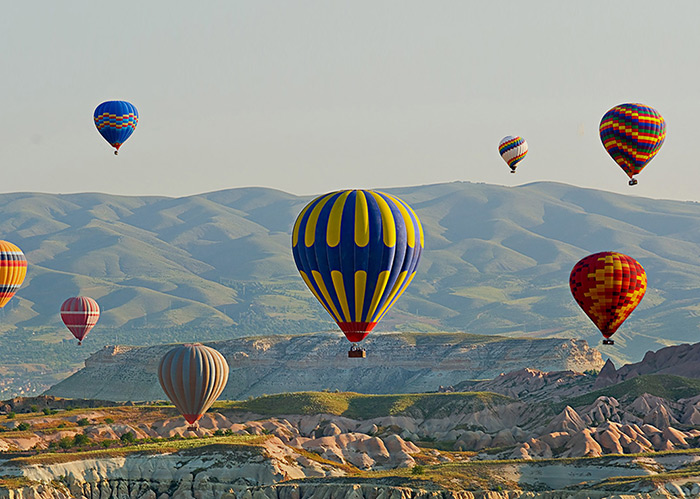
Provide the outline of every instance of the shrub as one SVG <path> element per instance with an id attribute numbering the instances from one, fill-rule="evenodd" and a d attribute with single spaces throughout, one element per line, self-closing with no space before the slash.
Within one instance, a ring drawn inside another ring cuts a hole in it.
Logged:
<path id="1" fill-rule="evenodd" d="M 132 443 L 136 441 L 136 439 L 134 433 L 130 431 L 128 431 L 120 436 L 120 438 L 121 442 L 126 443 Z"/>
<path id="2" fill-rule="evenodd" d="M 412 469 L 411 471 L 412 475 L 419 475 L 423 474 L 425 470 L 423 465 L 415 465 Z"/>
<path id="3" fill-rule="evenodd" d="M 25 422 L 21 422 L 16 428 L 20 431 L 25 431 L 29 429 L 30 427 L 29 423 Z"/>
<path id="4" fill-rule="evenodd" d="M 14 412 L 9 412 L 7 415 L 7 419 L 14 419 L 16 415 L 16 413 Z"/>
<path id="5" fill-rule="evenodd" d="M 106 417 L 104 421 L 105 423 L 106 424 L 112 424 L 114 423 L 114 419 L 109 417 L 107 419 Z"/>
<path id="6" fill-rule="evenodd" d="M 72 447 L 73 445 L 73 438 L 69 437 L 62 437 L 58 442 L 58 447 L 62 449 L 68 449 Z"/>
<path id="7" fill-rule="evenodd" d="M 82 418 L 77 421 L 78 426 L 85 427 L 83 426 L 88 426 L 90 423 L 88 419 L 86 418 Z"/>
<path id="8" fill-rule="evenodd" d="M 75 434 L 73 438 L 73 445 L 75 446 L 79 446 L 86 445 L 90 443 L 90 440 L 88 436 L 84 434 Z"/>
<path id="9" fill-rule="evenodd" d="M 102 441 L 101 444 L 104 448 L 109 448 L 114 442 L 115 441 L 110 439 L 106 439 Z"/>
<path id="10" fill-rule="evenodd" d="M 218 429 L 213 432 L 214 437 L 215 436 L 222 436 L 224 435 L 224 431 L 220 429 Z"/>
<path id="11" fill-rule="evenodd" d="M 38 406 L 34 405 L 31 405 L 30 407 L 30 411 L 33 412 L 38 412 Z"/>

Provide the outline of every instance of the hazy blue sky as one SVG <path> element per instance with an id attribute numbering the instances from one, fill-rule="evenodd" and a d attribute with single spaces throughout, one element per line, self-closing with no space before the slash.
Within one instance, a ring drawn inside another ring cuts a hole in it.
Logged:
<path id="1" fill-rule="evenodd" d="M 39 2 L 4 2 L 0 23 L 2 74 L 0 136 L 1 191 L 82 192 L 183 195 L 241 186 L 269 186 L 301 195 L 351 187 L 376 188 L 462 180 L 510 185 L 549 180 L 646 196 L 700 201 L 700 174 L 696 148 L 700 110 L 700 2 L 694 1 L 425 1 L 207 1 L 145 0 L 112 2 L 47 0 Z M 628 188 L 625 174 L 606 154 L 597 135 L 600 118 L 610 107 L 623 102 L 641 102 L 656 108 L 667 120 L 668 139 L 659 154 L 639 176 L 639 186 Z M 116 158 L 93 126 L 92 113 L 97 104 L 116 98 L 135 103 L 141 116 L 138 128 Z M 531 151 L 513 176 L 497 154 L 498 140 L 509 134 L 525 136 Z"/>

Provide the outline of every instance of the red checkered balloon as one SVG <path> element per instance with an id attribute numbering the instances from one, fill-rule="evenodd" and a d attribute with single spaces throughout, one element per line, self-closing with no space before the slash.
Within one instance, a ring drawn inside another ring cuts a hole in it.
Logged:
<path id="1" fill-rule="evenodd" d="M 572 294 L 579 305 L 598 328 L 606 339 L 611 337 L 641 301 L 645 293 L 647 284 L 646 274 L 642 266 L 634 259 L 624 254 L 613 252 L 602 252 L 587 256 L 578 262 L 574 267 L 570 275 L 570 286 Z"/>

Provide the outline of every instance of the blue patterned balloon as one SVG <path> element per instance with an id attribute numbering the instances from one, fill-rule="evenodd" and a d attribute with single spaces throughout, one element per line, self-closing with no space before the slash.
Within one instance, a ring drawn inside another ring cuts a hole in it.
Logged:
<path id="1" fill-rule="evenodd" d="M 106 141 L 115 148 L 115 155 L 117 154 L 120 147 L 131 135 L 134 131 L 138 123 L 139 116 L 136 107 L 131 103 L 124 101 L 108 101 L 102 103 L 95 109 L 94 116 L 95 125 L 100 133 Z"/>

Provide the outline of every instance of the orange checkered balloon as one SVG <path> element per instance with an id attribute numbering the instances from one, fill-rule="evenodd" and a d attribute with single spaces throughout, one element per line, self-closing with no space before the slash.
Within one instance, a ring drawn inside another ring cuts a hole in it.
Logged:
<path id="1" fill-rule="evenodd" d="M 569 282 L 572 294 L 579 305 L 598 328 L 606 339 L 610 338 L 627 318 L 640 302 L 646 291 L 647 281 L 646 274 L 642 266 L 634 259 L 626 255 L 615 252 L 602 252 L 587 256 L 578 262 L 574 267 L 571 273 Z"/>

